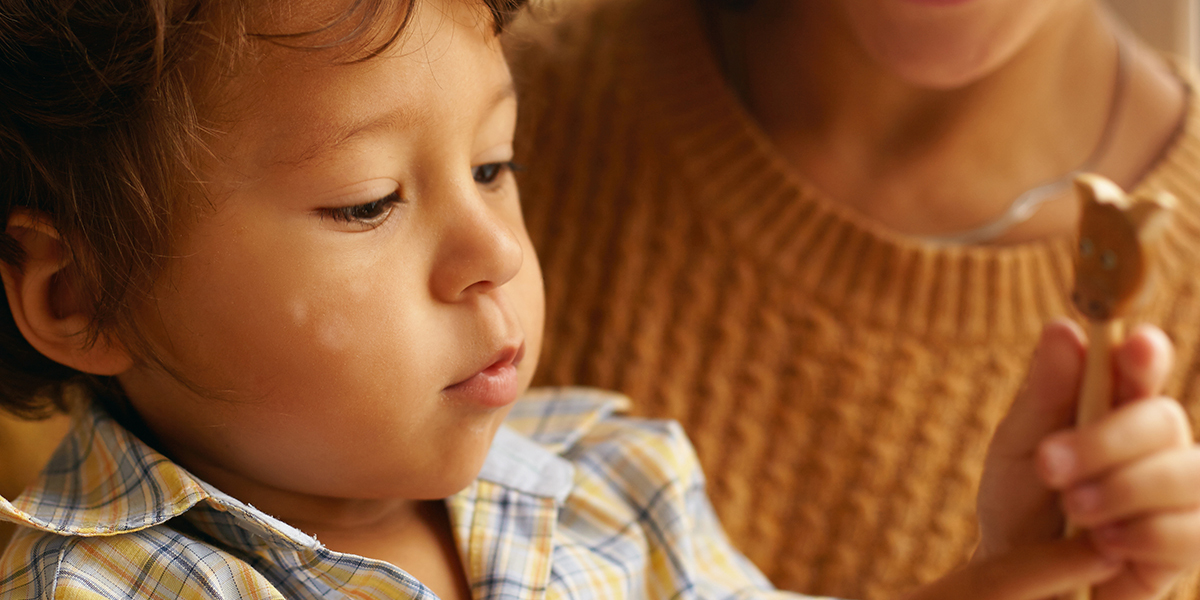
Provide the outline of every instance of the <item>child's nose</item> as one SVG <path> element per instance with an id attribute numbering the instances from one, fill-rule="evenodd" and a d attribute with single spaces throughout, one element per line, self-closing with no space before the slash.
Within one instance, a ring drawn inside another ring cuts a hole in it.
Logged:
<path id="1" fill-rule="evenodd" d="M 473 295 L 486 293 L 510 281 L 520 270 L 523 260 L 523 249 L 514 227 L 520 227 L 519 215 L 514 223 L 507 211 L 518 210 L 498 202 L 492 202 L 470 193 L 449 212 L 443 229 L 432 277 L 432 284 L 435 295 L 445 302 L 457 302 Z"/>

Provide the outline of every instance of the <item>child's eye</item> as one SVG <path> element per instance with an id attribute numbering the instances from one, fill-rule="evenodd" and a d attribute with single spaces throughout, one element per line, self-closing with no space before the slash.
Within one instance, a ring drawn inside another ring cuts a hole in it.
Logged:
<path id="1" fill-rule="evenodd" d="M 330 218 L 337 222 L 356 225 L 364 229 L 373 229 L 381 224 L 389 215 L 400 199 L 397 191 L 375 201 L 358 205 L 342 207 L 320 209 L 321 216 Z"/>
<path id="2" fill-rule="evenodd" d="M 476 183 L 485 184 L 490 184 L 495 182 L 505 170 L 510 170 L 514 171 L 519 170 L 518 166 L 512 161 L 506 161 L 504 162 L 490 163 L 477 166 L 472 169 L 473 178 Z"/>

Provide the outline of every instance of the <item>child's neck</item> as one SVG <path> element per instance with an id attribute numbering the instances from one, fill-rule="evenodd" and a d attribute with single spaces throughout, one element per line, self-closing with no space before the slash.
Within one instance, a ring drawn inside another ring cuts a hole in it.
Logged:
<path id="1" fill-rule="evenodd" d="M 395 503 L 374 503 L 362 514 L 353 511 L 354 506 L 344 506 L 341 513 L 315 513 L 302 518 L 286 519 L 289 523 L 314 536 L 331 550 L 358 555 L 394 564 L 415 577 L 445 600 L 470 598 L 470 590 L 452 532 L 448 513 L 443 501 L 395 501 Z"/>
<path id="2" fill-rule="evenodd" d="M 431 589 L 443 600 L 467 600 L 471 597 L 464 567 L 460 558 L 445 503 L 440 500 L 413 500 L 401 498 L 355 499 L 310 495 L 275 488 L 206 464 L 194 464 L 189 467 L 223 491 L 314 537 L 330 550 L 386 562 L 401 568 Z"/>

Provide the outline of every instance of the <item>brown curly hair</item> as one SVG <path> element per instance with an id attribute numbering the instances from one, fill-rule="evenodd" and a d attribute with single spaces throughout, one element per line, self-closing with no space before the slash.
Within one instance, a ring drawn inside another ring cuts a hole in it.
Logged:
<path id="1" fill-rule="evenodd" d="M 302 32 L 260 33 L 248 30 L 248 14 L 268 3 L 231 0 L 7 0 L 0 8 L 0 215 L 6 223 L 14 210 L 34 211 L 59 231 L 80 284 L 78 291 L 92 308 L 90 325 L 81 334 L 88 345 L 107 335 L 118 339 L 138 358 L 165 367 L 133 320 L 133 309 L 145 298 L 167 255 L 172 232 L 197 204 L 195 165 L 204 148 L 197 96 L 211 76 L 238 63 L 251 39 L 299 49 L 346 48 L 347 63 L 367 60 L 395 43 L 411 18 L 416 0 L 355 0 L 320 28 Z M 81 383 L 106 396 L 120 388 L 107 378 L 91 376 L 49 360 L 34 349 L 18 331 L 5 297 L 0 295 L 0 408 L 28 418 L 43 416 L 62 406 L 64 386 Z M 483 0 L 498 34 L 525 0 Z M 19 268 L 24 260 L 22 248 L 10 235 L 0 232 L 0 260 Z"/>

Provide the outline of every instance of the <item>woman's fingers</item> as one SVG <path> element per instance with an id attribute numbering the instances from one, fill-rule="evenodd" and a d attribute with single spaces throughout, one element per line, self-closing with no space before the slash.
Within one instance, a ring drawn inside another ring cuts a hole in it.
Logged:
<path id="1" fill-rule="evenodd" d="M 1161 329 L 1148 325 L 1141 325 L 1133 330 L 1116 350 L 1114 358 L 1116 375 L 1115 388 L 1115 402 L 1117 406 L 1140 399 L 1156 396 L 1161 394 L 1174 360 L 1174 351 L 1172 343 Z"/>
<path id="2" fill-rule="evenodd" d="M 1093 588 L 1092 600 L 1154 600 L 1164 598 L 1172 586 L 1182 573 L 1178 568 L 1157 565 L 1136 563 L 1128 565 L 1118 575 Z"/>
<path id="3" fill-rule="evenodd" d="M 1098 551 L 1110 557 L 1137 562 L 1177 567 L 1195 566 L 1200 560 L 1200 512 L 1193 510 L 1155 513 L 1151 515 L 1103 526 L 1090 531 L 1089 536 Z"/>
<path id="4" fill-rule="evenodd" d="M 1076 539 L 1034 544 L 1029 536 L 1007 536 L 1009 543 L 993 545 L 997 555 L 977 552 L 977 557 L 988 557 L 923 589 L 918 599 L 965 598 L 1012 600 L 1055 597 L 1085 587 L 1094 587 L 1094 600 L 1151 600 L 1162 597 L 1185 569 L 1200 562 L 1200 449 L 1196 449 L 1188 417 L 1175 400 L 1154 397 L 1161 393 L 1174 357 L 1170 341 L 1155 327 L 1138 327 L 1114 353 L 1114 412 L 1099 421 L 1076 430 L 1051 432 L 1066 425 L 1064 413 L 1077 390 L 1079 355 L 1072 353 L 1072 330 L 1064 325 L 1046 331 L 1025 386 L 997 435 L 1005 444 L 994 443 L 988 464 L 995 472 L 997 456 L 1016 465 L 1030 456 L 1020 441 L 1043 438 L 1034 453 L 1037 475 L 1049 488 L 1061 491 L 1067 516 L 1090 531 Z M 1011 501 L 1012 488 L 1031 487 L 1014 477 L 998 477 L 994 496 Z M 981 523 L 986 524 L 987 505 L 981 497 Z M 1014 523 L 1002 520 L 1000 532 L 1014 529 Z M 1108 558 L 1099 561 L 1093 552 Z"/>
<path id="5" fill-rule="evenodd" d="M 1154 398 L 1125 405 L 1096 423 L 1077 430 L 1063 431 L 1050 436 L 1040 445 L 1038 455 L 1038 471 L 1044 482 L 1052 488 L 1063 490 L 1131 462 L 1166 450 L 1190 447 L 1193 443 L 1189 420 L 1178 402 L 1168 398 Z"/>
<path id="6" fill-rule="evenodd" d="M 1063 502 L 1067 516 L 1072 522 L 1083 527 L 1091 528 L 1126 520 L 1156 511 L 1177 511 L 1200 507 L 1200 447 L 1190 446 L 1182 449 L 1155 454 L 1117 470 L 1108 475 L 1082 484 L 1064 493 Z"/>

